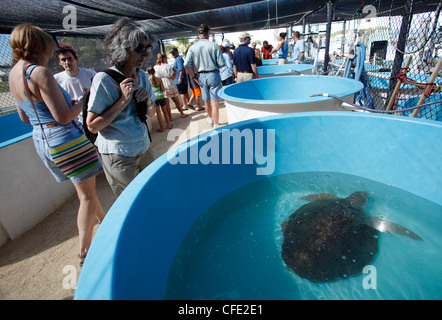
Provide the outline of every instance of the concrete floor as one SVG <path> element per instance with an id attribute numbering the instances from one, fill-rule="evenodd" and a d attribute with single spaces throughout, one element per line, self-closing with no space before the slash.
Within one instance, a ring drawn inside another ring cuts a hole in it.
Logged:
<path id="1" fill-rule="evenodd" d="M 75 285 L 81 270 L 79 266 L 77 257 L 79 244 L 76 223 L 76 217 L 79 203 L 76 194 L 39 224 L 19 238 L 8 242 L 0 247 L 0 300 L 57 300 L 72 299 L 75 293 Z M 172 109 L 173 116 L 172 129 L 182 129 L 187 133 L 172 141 L 168 141 L 168 134 L 172 131 L 156 132 L 159 127 L 156 116 L 151 119 L 152 125 L 151 133 L 153 141 L 152 147 L 157 157 L 184 141 L 212 129 L 206 122 L 207 113 L 203 111 L 198 112 L 190 110 L 184 112 L 190 116 L 182 119 L 176 109 Z M 108 211 L 115 200 L 114 196 L 103 174 L 97 176 L 97 191 L 104 210 Z M 227 124 L 227 118 L 224 106 L 221 99 L 220 108 L 220 126 Z M 95 230 L 99 229 L 97 224 Z"/>

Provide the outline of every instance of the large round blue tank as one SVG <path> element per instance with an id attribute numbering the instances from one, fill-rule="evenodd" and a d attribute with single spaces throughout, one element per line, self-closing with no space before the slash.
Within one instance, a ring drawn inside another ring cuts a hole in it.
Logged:
<path id="1" fill-rule="evenodd" d="M 442 206 L 442 139 L 442 124 L 432 121 L 395 116 L 377 115 L 348 112 L 316 112 L 290 114 L 250 120 L 216 129 L 192 139 L 163 155 L 142 172 L 127 188 L 113 205 L 97 232 L 81 272 L 75 296 L 76 299 L 163 299 L 170 269 L 176 253 L 191 226 L 210 207 L 221 198 L 244 186 L 285 174 L 313 172 L 332 172 L 355 176 L 398 188 Z M 256 139 L 264 135 L 267 148 L 249 148 L 244 144 L 226 147 L 223 135 L 230 133 L 243 133 L 247 131 Z M 271 280 L 279 274 L 268 274 L 265 270 L 266 266 L 257 264 L 252 268 Z M 260 161 L 245 163 L 244 158 L 251 153 L 256 160 L 267 157 L 267 163 Z M 236 164 L 224 162 L 237 152 L 243 152 Z M 442 219 L 438 216 L 429 224 L 440 224 Z M 412 245 L 432 244 L 428 240 Z M 281 271 L 286 272 L 281 259 Z M 409 260 L 413 256 L 407 255 L 407 269 Z M 431 234 L 420 234 L 427 239 Z M 427 263 L 420 258 L 415 261 Z"/>
<path id="2" fill-rule="evenodd" d="M 353 95 L 363 89 L 363 85 L 360 81 L 339 77 L 312 75 L 294 75 L 281 77 L 272 77 L 247 81 L 238 83 L 224 87 L 219 91 L 219 95 L 225 102 L 228 120 L 229 124 L 260 117 L 286 113 L 316 111 L 342 111 L 341 102 L 328 97 L 318 96 L 312 97 L 312 95 L 326 93 L 335 95 L 353 103 Z"/>

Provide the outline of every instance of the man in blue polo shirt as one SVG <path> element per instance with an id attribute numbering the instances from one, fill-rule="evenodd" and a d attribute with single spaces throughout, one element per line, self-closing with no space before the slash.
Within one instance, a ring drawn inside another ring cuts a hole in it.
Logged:
<path id="1" fill-rule="evenodd" d="M 258 73 L 256 64 L 256 60 L 254 50 L 248 46 L 251 41 L 251 37 L 249 33 L 245 32 L 240 34 L 240 41 L 241 43 L 238 47 L 234 52 L 233 57 L 233 65 L 236 82 L 240 82 L 250 80 L 254 78 L 258 78 Z"/>
<path id="2" fill-rule="evenodd" d="M 176 76 L 174 82 L 177 86 L 178 91 L 180 95 L 184 106 L 183 110 L 187 110 L 189 108 L 194 109 L 194 107 L 189 104 L 190 97 L 188 91 L 188 85 L 187 74 L 184 67 L 184 60 L 179 54 L 178 49 L 174 47 L 170 52 L 175 59 L 173 66 L 176 71 Z"/>

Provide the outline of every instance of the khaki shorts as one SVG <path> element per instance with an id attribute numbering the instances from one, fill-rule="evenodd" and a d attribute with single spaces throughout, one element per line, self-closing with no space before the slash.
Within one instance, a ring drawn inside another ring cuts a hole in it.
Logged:
<path id="1" fill-rule="evenodd" d="M 245 81 L 252 80 L 254 78 L 254 74 L 252 73 L 244 73 L 238 72 L 237 77 L 237 83 Z"/>
<path id="2" fill-rule="evenodd" d="M 149 148 L 144 154 L 133 157 L 122 156 L 117 154 L 102 154 L 103 169 L 107 180 L 114 194 L 118 197 L 134 178 L 146 167 L 155 160 L 154 154 L 152 148 Z"/>

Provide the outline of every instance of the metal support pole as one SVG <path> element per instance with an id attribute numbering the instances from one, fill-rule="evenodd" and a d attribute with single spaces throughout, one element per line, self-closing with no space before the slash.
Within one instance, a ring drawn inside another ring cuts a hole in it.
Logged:
<path id="1" fill-rule="evenodd" d="M 343 36 L 341 42 L 341 56 L 344 56 L 345 54 L 345 48 L 346 32 L 346 22 L 344 19 L 343 24 Z"/>
<path id="2" fill-rule="evenodd" d="M 161 50 L 160 48 L 162 54 L 166 54 L 165 46 L 163 40 L 160 40 L 160 46 Z"/>
<path id="3" fill-rule="evenodd" d="M 393 64 L 391 73 L 385 106 L 387 106 L 395 89 L 398 80 L 397 76 L 401 70 L 404 58 L 404 53 L 411 23 L 413 14 L 413 10 L 414 0 L 407 0 L 405 4 L 405 12 L 402 18 L 402 22 L 397 45 Z"/>
<path id="4" fill-rule="evenodd" d="M 329 54 L 330 44 L 331 28 L 334 12 L 334 0 L 329 0 L 327 3 L 327 17 L 326 38 L 325 52 L 324 59 L 324 70 L 322 71 L 327 72 L 328 70 L 328 66 L 330 59 Z"/>

